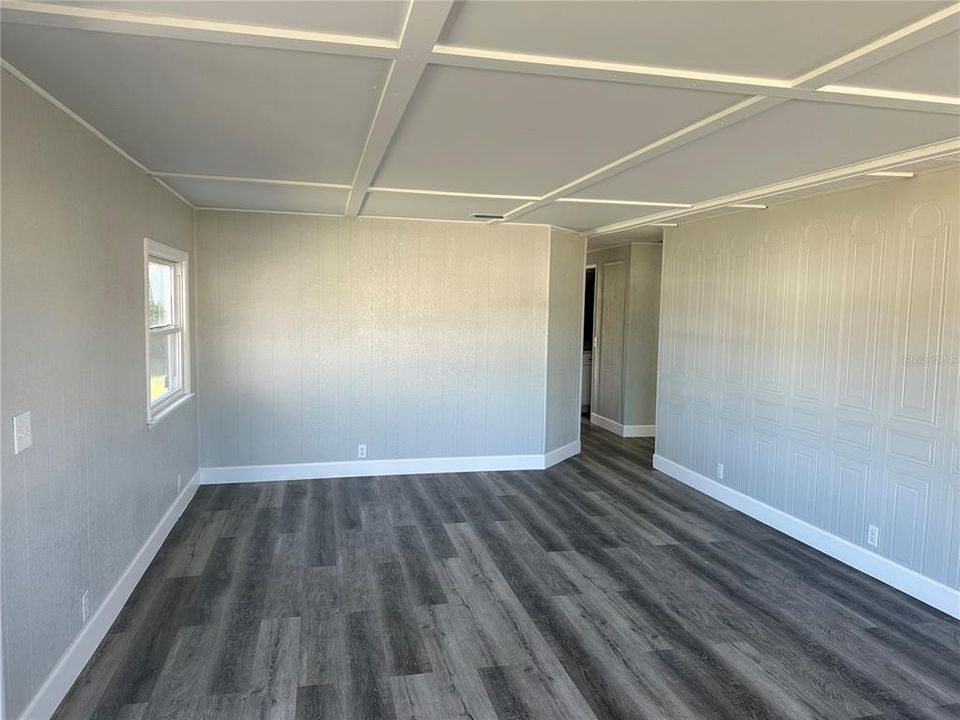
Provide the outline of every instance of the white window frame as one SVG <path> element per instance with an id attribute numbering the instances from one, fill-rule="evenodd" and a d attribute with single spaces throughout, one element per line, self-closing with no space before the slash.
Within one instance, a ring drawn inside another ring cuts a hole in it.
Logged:
<path id="1" fill-rule="evenodd" d="M 192 397 L 191 387 L 189 287 L 189 257 L 187 253 L 144 237 L 144 318 L 146 359 L 145 366 L 145 379 L 147 418 L 148 427 L 153 425 L 186 402 Z M 155 335 L 167 335 L 179 332 L 181 338 L 179 363 L 182 382 L 179 390 L 164 397 L 155 402 L 151 402 L 151 387 L 150 340 Z M 174 324 L 163 328 L 151 329 L 150 324 L 149 264 L 152 259 L 173 265 L 175 272 L 174 299 Z"/>

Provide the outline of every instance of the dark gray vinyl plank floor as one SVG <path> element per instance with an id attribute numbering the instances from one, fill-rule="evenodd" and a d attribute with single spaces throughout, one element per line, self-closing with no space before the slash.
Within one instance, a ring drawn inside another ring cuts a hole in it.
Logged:
<path id="1" fill-rule="evenodd" d="M 267 718 L 298 720 L 495 720 L 930 719 L 960 718 L 960 623 L 651 470 L 652 439 L 625 440 L 584 424 L 582 454 L 546 471 L 405 476 L 201 487 L 57 714 L 59 720 L 249 720 Z"/>

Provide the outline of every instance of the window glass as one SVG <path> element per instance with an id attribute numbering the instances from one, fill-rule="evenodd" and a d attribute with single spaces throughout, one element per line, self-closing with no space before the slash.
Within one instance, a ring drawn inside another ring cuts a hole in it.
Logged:
<path id="1" fill-rule="evenodd" d="M 177 392 L 182 388 L 182 382 L 180 368 L 180 333 L 154 334 L 150 336 L 150 403 L 155 403 L 167 396 Z"/>
<path id="2" fill-rule="evenodd" d="M 166 327 L 174 324 L 175 290 L 175 266 L 151 260 L 148 264 L 149 304 L 149 318 L 150 328 Z"/>

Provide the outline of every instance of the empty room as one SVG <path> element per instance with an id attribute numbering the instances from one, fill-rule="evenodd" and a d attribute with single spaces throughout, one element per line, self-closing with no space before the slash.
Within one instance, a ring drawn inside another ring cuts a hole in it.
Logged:
<path id="1" fill-rule="evenodd" d="M 0 720 L 960 720 L 960 3 L 915 0 L 0 0 Z"/>

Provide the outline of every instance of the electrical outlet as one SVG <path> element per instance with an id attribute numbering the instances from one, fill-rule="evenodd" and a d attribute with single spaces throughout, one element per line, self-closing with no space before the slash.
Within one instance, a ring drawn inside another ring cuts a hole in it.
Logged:
<path id="1" fill-rule="evenodd" d="M 363 459 L 367 457 L 367 448 L 366 444 L 358 444 L 357 458 Z"/>
<path id="2" fill-rule="evenodd" d="M 88 604 L 89 594 L 89 590 L 85 590 L 81 595 L 80 599 L 82 623 L 86 623 L 89 616 L 89 608 Z"/>
<path id="3" fill-rule="evenodd" d="M 178 472 L 177 477 L 177 491 L 178 495 L 181 492 L 182 488 L 182 474 Z"/>
<path id="4" fill-rule="evenodd" d="M 722 480 L 724 476 L 724 467 L 723 463 L 718 463 L 717 466 L 717 479 Z"/>
<path id="5" fill-rule="evenodd" d="M 879 539 L 879 528 L 874 525 L 868 525 L 868 533 L 867 542 L 870 546 L 877 547 Z"/>
<path id="6" fill-rule="evenodd" d="M 13 417 L 14 435 L 14 455 L 21 453 L 32 445 L 32 424 L 30 411 L 28 411 Z"/>

